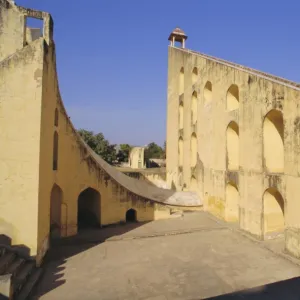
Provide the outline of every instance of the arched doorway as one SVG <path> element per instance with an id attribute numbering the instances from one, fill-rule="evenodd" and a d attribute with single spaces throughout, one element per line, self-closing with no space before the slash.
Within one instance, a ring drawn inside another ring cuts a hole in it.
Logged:
<path id="1" fill-rule="evenodd" d="M 132 209 L 129 209 L 126 213 L 126 222 L 137 222 L 137 215 L 136 210 Z"/>
<path id="2" fill-rule="evenodd" d="M 52 239 L 61 237 L 62 219 L 61 221 L 62 216 L 61 209 L 62 205 L 63 193 L 61 188 L 56 184 L 55 183 L 51 191 L 50 204 L 50 238 Z"/>
<path id="3" fill-rule="evenodd" d="M 226 186 L 226 221 L 229 222 L 238 222 L 239 220 L 239 194 L 237 186 L 233 183 L 229 182 Z"/>
<path id="4" fill-rule="evenodd" d="M 263 135 L 264 157 L 264 165 L 268 172 L 276 173 L 280 173 L 284 171 L 284 133 L 283 116 L 281 112 L 274 109 L 269 112 L 266 116 L 264 120 L 263 127 Z"/>
<path id="5" fill-rule="evenodd" d="M 101 197 L 99 192 L 92 188 L 87 188 L 87 189 L 80 193 L 79 197 L 78 198 L 78 213 L 77 218 L 78 230 L 89 228 L 96 228 L 100 226 L 101 225 L 100 218 L 100 211 L 101 207 L 100 205 Z"/>
<path id="6" fill-rule="evenodd" d="M 279 191 L 274 188 L 270 188 L 265 191 L 265 192 L 263 196 L 263 210 L 264 222 L 263 220 L 264 228 L 264 235 L 265 235 L 269 233 L 276 233 L 283 232 L 284 230 L 285 225 L 284 218 L 284 201 Z"/>

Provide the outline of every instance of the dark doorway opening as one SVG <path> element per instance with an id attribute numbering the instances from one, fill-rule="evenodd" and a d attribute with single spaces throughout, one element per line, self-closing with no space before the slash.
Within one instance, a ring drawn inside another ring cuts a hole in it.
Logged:
<path id="1" fill-rule="evenodd" d="M 100 196 L 99 192 L 91 188 L 88 188 L 81 193 L 78 198 L 78 219 L 77 217 L 78 230 L 90 228 L 95 228 L 100 227 L 101 224 L 100 219 Z"/>
<path id="2" fill-rule="evenodd" d="M 132 209 L 129 209 L 126 213 L 126 222 L 137 222 L 136 210 Z"/>

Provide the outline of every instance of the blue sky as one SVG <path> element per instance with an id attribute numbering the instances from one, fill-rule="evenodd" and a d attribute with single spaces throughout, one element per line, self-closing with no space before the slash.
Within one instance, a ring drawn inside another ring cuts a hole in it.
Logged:
<path id="1" fill-rule="evenodd" d="M 250 1 L 234 0 L 105 0 L 68 1 L 56 0 L 16 0 L 17 4 L 50 12 L 54 18 L 58 68 L 61 93 L 68 112 L 75 126 L 103 133 L 111 143 L 127 143 L 135 145 L 143 145 L 153 141 L 162 145 L 165 139 L 166 129 L 167 58 L 168 40 L 169 33 L 178 25 L 188 34 L 187 48 L 232 61 L 296 81 L 300 83 L 300 47 L 299 36 L 300 20 L 299 16 L 300 0 L 254 0 Z"/>

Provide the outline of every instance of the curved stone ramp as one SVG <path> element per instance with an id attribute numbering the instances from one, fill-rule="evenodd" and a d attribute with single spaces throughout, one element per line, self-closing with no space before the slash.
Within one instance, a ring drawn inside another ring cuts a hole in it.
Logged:
<path id="1" fill-rule="evenodd" d="M 176 192 L 174 191 L 156 187 L 147 183 L 130 177 L 117 170 L 116 168 L 110 165 L 106 162 L 98 155 L 83 141 L 82 141 L 89 153 L 97 162 L 101 169 L 102 169 L 117 182 L 124 187 L 124 188 L 137 195 L 159 203 L 161 203 L 178 206 L 199 206 L 203 203 L 195 192 Z"/>

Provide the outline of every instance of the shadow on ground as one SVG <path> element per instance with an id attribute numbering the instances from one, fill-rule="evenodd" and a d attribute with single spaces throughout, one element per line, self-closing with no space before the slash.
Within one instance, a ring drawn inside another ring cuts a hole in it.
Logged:
<path id="1" fill-rule="evenodd" d="M 205 300 L 242 300 L 240 299 L 247 300 L 300 300 L 300 277 L 293 278 L 253 288 L 242 291 L 232 293 L 209 298 L 205 298 Z"/>
<path id="2" fill-rule="evenodd" d="M 102 243 L 108 239 L 115 236 L 119 236 L 146 224 L 147 222 L 134 222 L 130 223 L 107 226 L 101 229 L 97 228 L 89 229 L 84 229 L 78 232 L 76 236 L 58 239 L 53 239 L 50 243 L 50 248 L 45 257 L 43 264 L 44 272 L 42 280 L 35 290 L 32 299 L 39 299 L 41 296 L 62 285 L 67 281 L 64 279 L 64 272 L 65 268 L 64 265 L 67 259 L 75 255 L 85 251 Z"/>

